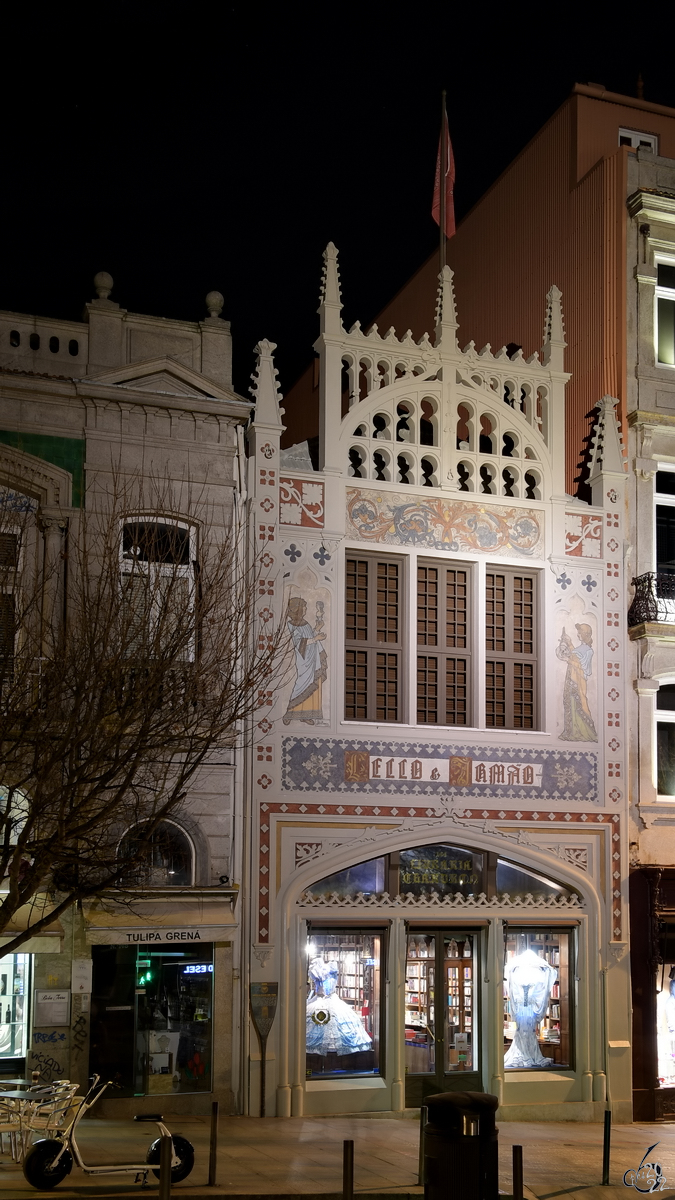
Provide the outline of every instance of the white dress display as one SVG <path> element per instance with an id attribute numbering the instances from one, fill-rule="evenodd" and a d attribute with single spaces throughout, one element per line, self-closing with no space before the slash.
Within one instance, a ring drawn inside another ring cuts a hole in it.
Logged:
<path id="1" fill-rule="evenodd" d="M 358 1014 L 335 993 L 339 965 L 334 960 L 326 962 L 321 958 L 316 958 L 308 965 L 312 989 L 307 1001 L 306 1018 L 306 1049 L 309 1054 L 327 1055 L 332 1052 L 344 1055 L 372 1049 L 372 1039 L 366 1031 Z"/>
<path id="2" fill-rule="evenodd" d="M 557 970 L 531 950 L 526 950 L 511 961 L 507 968 L 508 993 L 512 1019 L 515 1023 L 516 1029 L 511 1046 L 504 1057 L 504 1066 L 514 1068 L 549 1066 L 551 1060 L 545 1058 L 541 1052 L 537 1038 L 539 1024 L 546 1012 L 552 988 L 557 976 Z"/>

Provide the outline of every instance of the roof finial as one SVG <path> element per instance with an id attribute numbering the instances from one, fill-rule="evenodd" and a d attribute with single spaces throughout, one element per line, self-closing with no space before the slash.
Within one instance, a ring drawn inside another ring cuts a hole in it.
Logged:
<path id="1" fill-rule="evenodd" d="M 97 294 L 99 300 L 108 300 L 114 282 L 112 276 L 108 273 L 104 271 L 100 271 L 94 277 L 94 284 Z"/>
<path id="2" fill-rule="evenodd" d="M 616 417 L 615 410 L 618 400 L 610 395 L 605 395 L 595 404 L 598 414 L 591 449 L 588 480 L 591 485 L 601 473 L 625 474 L 625 459 L 619 423 Z"/>
<path id="3" fill-rule="evenodd" d="M 279 405 L 283 398 L 278 381 L 278 372 L 274 365 L 273 354 L 277 345 L 263 338 L 254 348 L 257 358 L 255 371 L 251 378 L 253 382 L 249 390 L 255 402 L 254 425 L 280 425 L 285 410 Z"/>
<path id="4" fill-rule="evenodd" d="M 224 306 L 224 296 L 218 291 L 210 291 L 205 298 L 207 309 L 211 318 L 219 318 Z"/>
<path id="5" fill-rule="evenodd" d="M 340 314 L 342 307 L 340 282 L 338 262 L 338 251 L 333 243 L 329 242 L 323 254 L 324 263 L 322 273 L 319 312 L 321 319 L 321 332 L 339 333 L 343 332 Z"/>
<path id="6" fill-rule="evenodd" d="M 547 294 L 547 305 L 544 329 L 544 337 L 541 355 L 543 364 L 555 370 L 564 370 L 564 351 L 567 344 L 565 339 L 562 307 L 561 303 L 562 293 L 556 285 L 552 285 Z"/>
<path id="7" fill-rule="evenodd" d="M 446 264 L 438 275 L 439 285 L 438 283 L 435 325 L 435 348 L 447 351 L 454 351 L 456 347 L 456 334 L 458 327 L 455 302 L 453 280 L 453 270 Z"/>

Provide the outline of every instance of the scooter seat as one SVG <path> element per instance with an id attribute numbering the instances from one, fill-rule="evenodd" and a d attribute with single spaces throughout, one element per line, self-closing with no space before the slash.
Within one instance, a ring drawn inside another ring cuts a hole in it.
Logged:
<path id="1" fill-rule="evenodd" d="M 154 1122 L 163 1121 L 163 1117 L 162 1114 L 139 1114 L 134 1116 L 134 1121 L 141 1122 Z"/>

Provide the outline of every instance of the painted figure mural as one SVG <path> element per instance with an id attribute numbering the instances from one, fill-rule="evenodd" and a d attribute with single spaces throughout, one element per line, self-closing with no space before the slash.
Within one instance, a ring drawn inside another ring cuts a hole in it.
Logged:
<path id="1" fill-rule="evenodd" d="M 598 738 L 588 701 L 587 688 L 587 679 L 591 676 L 593 655 L 592 640 L 592 630 L 590 625 L 582 623 L 575 626 L 579 639 L 579 644 L 575 647 L 564 627 L 556 651 L 557 658 L 567 664 L 563 693 L 564 730 L 560 735 L 561 740 L 597 742 Z"/>
<path id="2" fill-rule="evenodd" d="M 309 975 L 311 990 L 307 1001 L 306 1018 L 306 1049 L 309 1054 L 327 1055 L 333 1053 L 344 1055 L 371 1049 L 373 1040 L 366 1031 L 360 1018 L 349 1005 L 335 993 L 339 968 L 336 960 L 327 961 L 316 957 L 309 965 Z"/>
<path id="3" fill-rule="evenodd" d="M 314 628 L 306 619 L 307 602 L 301 597 L 296 595 L 288 601 L 287 626 L 293 648 L 296 676 L 283 720 L 283 724 L 289 724 L 293 719 L 311 724 L 323 719 L 322 686 L 327 676 L 327 657 L 322 645 L 327 635 L 323 632 L 324 620 L 324 603 L 316 602 Z"/>
<path id="4" fill-rule="evenodd" d="M 504 1067 L 509 1068 L 531 1068 L 551 1065 L 551 1060 L 544 1057 L 539 1046 L 538 1035 L 539 1024 L 546 1013 L 553 984 L 557 976 L 557 970 L 533 951 L 528 949 L 511 961 L 507 969 L 508 994 L 512 1017 L 516 1025 L 516 1031 L 511 1045 L 504 1058 Z"/>

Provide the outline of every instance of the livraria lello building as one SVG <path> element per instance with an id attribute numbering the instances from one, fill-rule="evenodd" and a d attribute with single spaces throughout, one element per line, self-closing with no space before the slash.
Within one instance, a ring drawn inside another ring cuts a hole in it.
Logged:
<path id="1" fill-rule="evenodd" d="M 446 266 L 438 278 L 435 328 L 422 336 L 343 326 L 337 252 L 331 243 L 325 253 L 313 382 L 319 399 L 319 438 L 280 449 L 284 416 L 269 342 L 259 344 L 249 466 L 251 544 L 265 553 L 257 615 L 259 636 L 285 621 L 287 666 L 281 685 L 262 694 L 249 763 L 250 842 L 244 866 L 252 986 L 279 998 L 266 1056 L 266 1110 L 279 1116 L 404 1110 L 438 1090 L 487 1090 L 497 1095 L 504 1118 L 598 1119 L 609 1096 L 618 1119 L 631 1117 L 625 726 L 625 580 L 626 467 L 612 396 L 597 396 L 588 481 L 590 503 L 565 494 L 565 302 L 554 282 L 540 298 L 543 344 L 522 349 L 460 346 L 452 273 Z M 247 1112 L 260 1111 L 260 1045 L 250 1028 Z"/>

